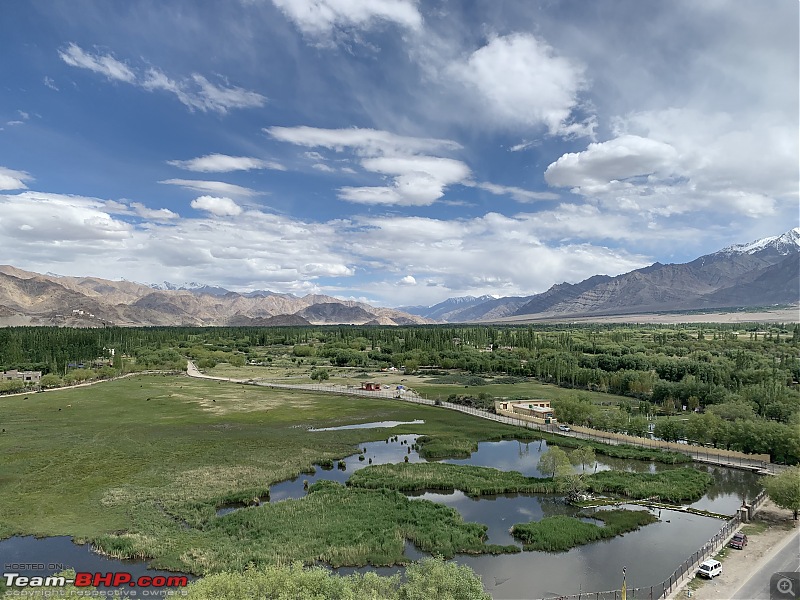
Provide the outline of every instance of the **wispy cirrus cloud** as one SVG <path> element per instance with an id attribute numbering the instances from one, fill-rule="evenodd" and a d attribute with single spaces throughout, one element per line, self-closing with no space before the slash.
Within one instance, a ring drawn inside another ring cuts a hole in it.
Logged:
<path id="1" fill-rule="evenodd" d="M 464 182 L 464 185 L 478 188 L 496 195 L 509 195 L 515 200 L 522 203 L 539 201 L 558 200 L 561 196 L 552 192 L 540 192 L 529 190 L 515 186 L 509 186 L 496 184 L 488 182 Z"/>
<path id="2" fill-rule="evenodd" d="M 443 197 L 447 187 L 467 180 L 471 173 L 470 168 L 461 160 L 429 154 L 457 150 L 462 147 L 452 140 L 403 136 L 386 131 L 359 128 L 341 129 L 324 129 L 302 126 L 298 127 L 272 127 L 264 130 L 273 138 L 305 147 L 330 149 L 339 152 L 350 151 L 362 168 L 369 172 L 392 178 L 391 184 L 376 186 L 342 186 L 338 192 L 339 198 L 353 203 L 383 205 L 428 206 Z"/>
<path id="3" fill-rule="evenodd" d="M 401 155 L 442 150 L 457 150 L 463 147 L 453 140 L 404 136 L 381 130 L 366 128 L 350 128 L 328 129 L 305 126 L 289 127 L 275 126 L 263 129 L 265 133 L 277 140 L 305 147 L 323 147 L 339 152 L 349 149 L 361 156 Z"/>
<path id="4" fill-rule="evenodd" d="M 274 161 L 269 161 L 252 157 L 237 156 L 233 156 L 216 153 L 202 156 L 187 160 L 175 160 L 167 161 L 170 165 L 194 172 L 220 172 L 243 171 L 265 169 L 285 171 L 286 167 Z"/>
<path id="5" fill-rule="evenodd" d="M 112 55 L 99 52 L 89 52 L 71 42 L 64 50 L 59 51 L 60 58 L 68 65 L 101 74 L 110 80 L 119 81 L 133 85 L 149 91 L 164 91 L 174 94 L 177 99 L 191 110 L 212 111 L 224 114 L 233 109 L 261 107 L 267 102 L 267 98 L 259 93 L 230 85 L 225 79 L 220 83 L 213 83 L 201 74 L 193 73 L 189 76 L 177 79 L 171 78 L 158 68 L 150 67 L 142 74 L 127 64 L 118 60 Z M 58 90 L 49 78 L 45 77 L 45 85 Z"/>
<path id="6" fill-rule="evenodd" d="M 43 77 L 43 84 L 47 87 L 55 91 L 60 91 L 60 89 L 56 84 L 54 80 L 48 76 Z"/>
<path id="7" fill-rule="evenodd" d="M 422 17 L 417 8 L 417 3 L 413 0 L 273 0 L 273 2 L 295 26 L 308 36 L 320 38 L 329 38 L 334 32 L 353 28 L 368 29 L 382 22 L 393 23 L 412 30 L 419 30 L 422 25 Z"/>
<path id="8" fill-rule="evenodd" d="M 215 111 L 223 114 L 232 109 L 241 108 L 250 108 L 263 106 L 267 101 L 266 97 L 258 93 L 234 86 L 224 85 L 216 85 L 210 82 L 203 76 L 196 73 L 187 78 L 176 80 L 170 78 L 158 69 L 150 68 L 139 84 L 146 90 L 162 90 L 174 94 L 178 100 L 191 110 Z"/>
<path id="9" fill-rule="evenodd" d="M 95 53 L 87 52 L 74 43 L 70 43 L 65 49 L 59 52 L 59 56 L 68 65 L 89 70 L 105 76 L 109 79 L 133 84 L 136 80 L 136 75 L 130 67 L 109 54 Z"/>
<path id="10" fill-rule="evenodd" d="M 172 179 L 159 181 L 159 183 L 164 184 L 179 186 L 189 190 L 216 195 L 228 195 L 250 197 L 261 194 L 261 192 L 245 187 L 225 182 L 204 180 Z"/>

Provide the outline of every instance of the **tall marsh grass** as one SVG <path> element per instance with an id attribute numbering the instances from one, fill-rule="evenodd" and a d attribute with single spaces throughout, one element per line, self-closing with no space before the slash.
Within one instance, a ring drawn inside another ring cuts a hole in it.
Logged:
<path id="1" fill-rule="evenodd" d="M 371 489 L 388 489 L 400 491 L 444 491 L 460 490 L 469 496 L 474 496 L 510 493 L 557 493 L 559 481 L 551 478 L 527 477 L 516 471 L 501 471 L 493 468 L 442 463 L 401 463 L 369 466 L 353 474 L 348 481 L 349 486 Z M 600 493 L 610 493 L 634 499 L 656 498 L 673 503 L 695 500 L 701 497 L 713 481 L 711 475 L 689 468 L 682 468 L 656 473 L 635 473 L 620 471 L 604 471 L 583 477 L 589 491 Z"/>
<path id="2" fill-rule="evenodd" d="M 586 544 L 603 539 L 608 539 L 627 532 L 636 530 L 645 525 L 658 521 L 656 517 L 646 511 L 616 510 L 603 510 L 592 513 L 579 513 L 578 517 L 559 516 L 547 517 L 537 522 L 514 525 L 512 529 L 512 535 L 523 543 L 524 550 L 554 552 L 564 552 L 576 546 Z M 603 522 L 603 526 L 585 522 L 581 518 L 597 519 Z"/>

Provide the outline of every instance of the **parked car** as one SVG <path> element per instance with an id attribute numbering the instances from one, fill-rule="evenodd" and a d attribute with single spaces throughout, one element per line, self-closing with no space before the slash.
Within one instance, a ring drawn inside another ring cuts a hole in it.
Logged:
<path id="1" fill-rule="evenodd" d="M 710 579 L 721 574 L 722 572 L 722 567 L 721 563 L 716 560 L 710 559 L 703 562 L 699 567 L 697 574 L 699 576 L 706 577 Z"/>
<path id="2" fill-rule="evenodd" d="M 747 535 L 742 533 L 735 533 L 733 537 L 730 541 L 728 545 L 732 548 L 737 549 L 743 549 L 747 545 L 748 541 Z"/>
<path id="3" fill-rule="evenodd" d="M 559 425 L 558 428 L 559 430 L 567 432 L 571 431 L 570 427 L 569 427 L 565 425 Z"/>

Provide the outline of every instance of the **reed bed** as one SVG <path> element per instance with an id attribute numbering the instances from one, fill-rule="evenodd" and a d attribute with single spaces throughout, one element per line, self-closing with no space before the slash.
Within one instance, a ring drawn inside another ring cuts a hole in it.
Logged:
<path id="1" fill-rule="evenodd" d="M 541 478 L 527 477 L 516 471 L 501 471 L 494 468 L 442 463 L 405 463 L 369 466 L 353 474 L 348 481 L 349 486 L 370 489 L 388 489 L 400 491 L 447 491 L 460 490 L 471 497 L 508 493 L 526 493 L 549 494 L 558 492 L 558 481 L 551 478 Z M 634 499 L 655 498 L 675 503 L 701 498 L 714 479 L 710 475 L 690 468 L 684 468 L 655 473 L 635 473 L 620 471 L 604 471 L 582 477 L 590 491 L 598 493 L 611 493 Z"/>
<path id="2" fill-rule="evenodd" d="M 593 513 L 583 512 L 574 517 L 560 516 L 547 517 L 537 522 L 514 525 L 512 529 L 512 535 L 523 543 L 524 550 L 529 551 L 564 552 L 576 546 L 604 539 L 608 539 L 636 529 L 659 520 L 647 511 L 617 510 L 601 510 Z M 587 518 L 603 521 L 603 527 L 580 519 Z"/>
<path id="3" fill-rule="evenodd" d="M 261 568 L 249 568 L 243 573 L 222 573 L 210 576 L 191 584 L 187 589 L 187 600 L 295 599 L 335 599 L 409 600 L 427 598 L 478 600 L 491 600 L 491 596 L 484 591 L 480 578 L 467 567 L 446 562 L 440 558 L 429 558 L 408 566 L 404 581 L 398 575 L 383 577 L 370 573 L 338 576 L 321 567 L 304 567 L 299 563 L 288 565 L 272 565 Z"/>
<path id="4" fill-rule="evenodd" d="M 486 495 L 509 493 L 556 493 L 556 484 L 552 478 L 537 478 L 527 477 L 516 471 L 501 471 L 495 468 L 441 463 L 403 463 L 395 464 L 373 465 L 354 473 L 348 480 L 348 486 L 371 489 L 379 489 L 383 488 L 401 491 L 448 491 L 459 490 L 472 497 Z"/>
<path id="5" fill-rule="evenodd" d="M 212 520 L 201 529 L 179 529 L 170 524 L 162 537 L 142 539 L 128 534 L 110 534 L 97 537 L 91 541 L 105 553 L 124 558 L 145 555 L 156 558 L 154 566 L 201 574 L 230 570 L 245 570 L 248 565 L 287 564 L 298 561 L 308 564 L 323 562 L 335 567 L 346 566 L 406 564 L 409 560 L 404 554 L 405 541 L 410 541 L 423 551 L 449 558 L 458 553 L 493 553 L 519 552 L 519 547 L 485 544 L 487 526 L 475 523 L 465 523 L 456 509 L 425 500 L 413 500 L 395 491 L 348 488 L 330 481 L 320 481 L 310 486 L 307 497 L 243 509 Z M 150 521 L 146 527 L 151 530 L 159 525 Z"/>
<path id="6" fill-rule="evenodd" d="M 713 482 L 713 478 L 710 474 L 690 468 L 681 468 L 655 473 L 634 473 L 619 471 L 602 471 L 587 477 L 587 482 L 591 491 L 599 493 L 611 493 L 635 499 L 652 498 L 673 503 L 679 503 L 697 500 L 703 496 Z"/>

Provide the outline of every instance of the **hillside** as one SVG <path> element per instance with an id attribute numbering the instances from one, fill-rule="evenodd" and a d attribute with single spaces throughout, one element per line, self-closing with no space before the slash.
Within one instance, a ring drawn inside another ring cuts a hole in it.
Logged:
<path id="1" fill-rule="evenodd" d="M 376 308 L 364 303 L 343 300 L 323 295 L 294 296 L 263 291 L 242 294 L 227 291 L 220 295 L 220 288 L 195 284 L 192 289 L 166 289 L 125 281 L 113 281 L 90 277 L 79 278 L 29 272 L 10 266 L 0 266 L 0 324 L 4 325 L 117 326 L 208 326 L 241 325 L 270 326 L 320 324 L 364 324 L 374 322 L 385 325 L 425 324 L 431 320 L 393 309 Z"/>
<path id="2" fill-rule="evenodd" d="M 800 291 L 798 257 L 800 253 L 800 227 L 783 234 L 732 246 L 683 264 L 664 264 L 658 263 L 617 276 L 597 275 L 575 284 L 563 283 L 555 285 L 545 292 L 525 297 L 491 298 L 481 302 L 468 301 L 460 304 L 451 299 L 450 304 L 455 307 L 442 317 L 450 322 L 500 321 L 517 317 L 550 318 L 617 315 L 716 308 L 740 308 L 800 303 Z M 431 314 L 415 306 L 417 314 Z"/>

